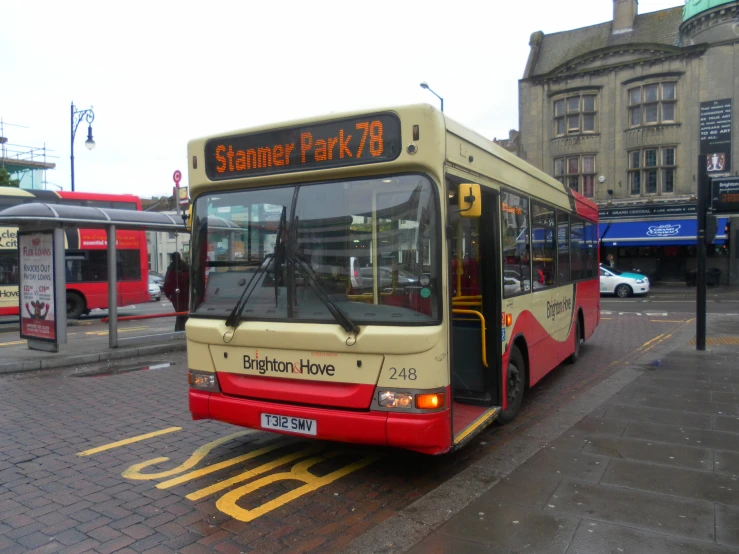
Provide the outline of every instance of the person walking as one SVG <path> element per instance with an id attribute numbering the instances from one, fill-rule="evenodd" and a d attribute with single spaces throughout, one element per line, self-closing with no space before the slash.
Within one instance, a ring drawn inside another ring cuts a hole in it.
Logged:
<path id="1" fill-rule="evenodd" d="M 183 260 L 178 252 L 171 253 L 171 262 L 167 269 L 164 280 L 163 291 L 166 296 L 172 303 L 176 312 L 187 312 L 189 309 L 189 286 L 190 282 L 189 267 L 187 263 Z M 184 331 L 186 322 L 188 318 L 187 314 L 176 316 L 175 331 Z"/>

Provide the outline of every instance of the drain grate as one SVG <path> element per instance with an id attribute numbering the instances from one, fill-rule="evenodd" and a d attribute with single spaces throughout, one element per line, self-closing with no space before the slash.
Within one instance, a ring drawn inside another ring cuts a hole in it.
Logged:
<path id="1" fill-rule="evenodd" d="M 157 360 L 159 361 L 147 361 L 132 363 L 114 364 L 73 373 L 69 376 L 76 377 L 94 377 L 115 375 L 137 371 L 143 371 L 161 369 L 171 366 L 173 362 Z"/>
<path id="2" fill-rule="evenodd" d="M 706 345 L 739 345 L 739 336 L 725 336 L 727 337 L 706 338 Z M 696 340 L 695 338 L 690 341 L 690 345 L 696 345 Z"/>

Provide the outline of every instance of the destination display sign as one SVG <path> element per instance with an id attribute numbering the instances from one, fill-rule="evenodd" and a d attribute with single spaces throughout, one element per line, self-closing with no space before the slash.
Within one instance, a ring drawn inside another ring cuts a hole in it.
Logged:
<path id="1" fill-rule="evenodd" d="M 363 117 L 257 133 L 210 139 L 205 146 L 205 171 L 209 179 L 216 180 L 328 168 L 387 161 L 397 158 L 401 151 L 400 120 L 393 114 L 379 114 Z"/>
<path id="2" fill-rule="evenodd" d="M 719 179 L 712 179 L 712 200 L 711 205 L 714 212 L 726 213 L 727 212 L 735 212 L 739 213 L 739 177 Z"/>

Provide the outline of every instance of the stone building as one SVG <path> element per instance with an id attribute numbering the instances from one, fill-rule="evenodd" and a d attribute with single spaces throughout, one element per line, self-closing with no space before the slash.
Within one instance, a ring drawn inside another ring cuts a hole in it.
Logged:
<path id="1" fill-rule="evenodd" d="M 537 31 L 531 35 L 529 59 L 519 86 L 520 135 L 518 139 L 519 156 L 599 203 L 601 222 L 601 258 L 614 253 L 619 268 L 641 270 L 658 282 L 684 282 L 696 265 L 696 194 L 700 175 L 699 156 L 710 142 L 711 151 L 718 149 L 713 176 L 739 175 L 739 142 L 731 140 L 739 124 L 732 116 L 732 109 L 739 101 L 739 0 L 688 0 L 684 6 L 638 15 L 638 0 L 613 0 L 613 21 L 549 35 Z M 739 284 L 739 216 L 720 214 L 716 236 L 709 250 L 708 268 L 719 269 L 722 283 Z M 724 121 L 716 136 L 700 138 L 712 126 L 712 118 Z"/>

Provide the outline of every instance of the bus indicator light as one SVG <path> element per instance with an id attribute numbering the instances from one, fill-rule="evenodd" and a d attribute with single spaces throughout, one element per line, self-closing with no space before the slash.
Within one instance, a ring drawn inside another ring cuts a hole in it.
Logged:
<path id="1" fill-rule="evenodd" d="M 512 314 L 508 313 L 507 315 L 506 313 L 506 321 L 505 323 L 507 327 L 510 327 L 512 324 Z"/>
<path id="2" fill-rule="evenodd" d="M 443 408 L 445 403 L 445 393 L 433 393 L 431 394 L 420 394 L 416 396 L 416 408 L 421 409 L 436 409 Z"/>

